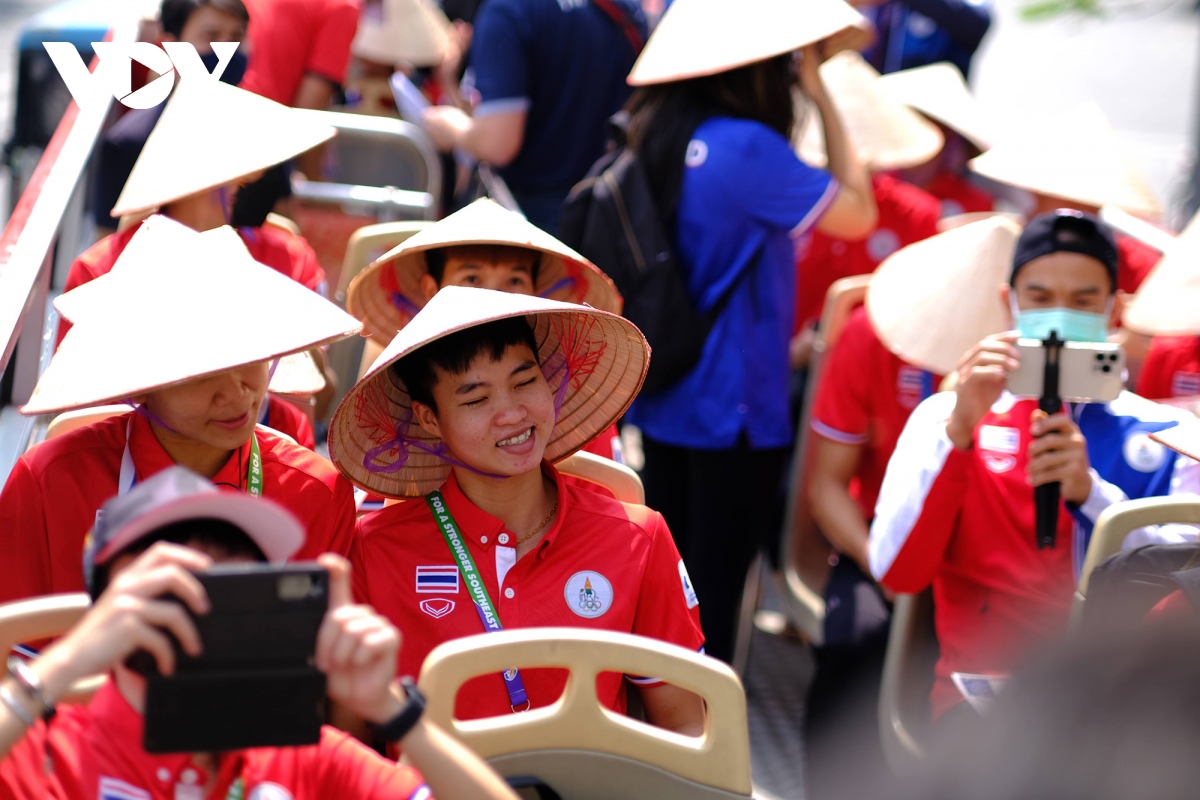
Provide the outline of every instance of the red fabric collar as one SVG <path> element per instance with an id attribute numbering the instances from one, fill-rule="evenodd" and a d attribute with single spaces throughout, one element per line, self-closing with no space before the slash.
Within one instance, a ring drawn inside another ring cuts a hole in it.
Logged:
<path id="1" fill-rule="evenodd" d="M 499 535 L 507 530 L 504 522 L 479 508 L 464 494 L 457 481 L 453 468 L 448 478 L 441 488 L 442 494 L 464 537 L 472 542 L 472 550 L 476 545 L 487 552 L 496 541 Z M 544 557 L 545 552 L 558 536 L 568 512 L 570 503 L 564 479 L 551 463 L 543 461 L 542 470 L 556 485 L 558 498 L 558 512 L 552 525 L 544 535 L 537 549 L 538 558 Z M 510 545 L 516 547 L 515 535 Z M 509 535 L 514 535 L 514 531 L 508 531 Z M 481 541 L 486 535 L 487 541 Z"/>
<path id="2" fill-rule="evenodd" d="M 129 445 L 139 483 L 176 464 L 156 437 L 149 421 L 144 415 L 135 411 L 133 415 L 131 435 Z M 250 452 L 249 439 L 235 451 L 211 480 L 216 486 L 244 490 L 247 460 Z M 260 449 L 266 451 L 260 439 Z"/>

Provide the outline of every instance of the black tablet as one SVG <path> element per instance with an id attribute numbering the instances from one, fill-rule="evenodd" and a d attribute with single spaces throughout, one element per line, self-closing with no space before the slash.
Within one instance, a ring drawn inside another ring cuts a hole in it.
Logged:
<path id="1" fill-rule="evenodd" d="M 204 616 L 192 616 L 204 647 L 200 657 L 186 656 L 175 642 L 176 668 L 172 677 L 159 674 L 150 655 L 144 651 L 132 655 L 126 665 L 148 677 L 143 746 L 148 753 L 217 752 L 256 747 L 316 744 L 325 714 L 325 676 L 314 667 L 315 640 L 328 605 L 328 573 L 314 562 L 276 566 L 261 564 L 220 565 L 197 575 L 209 596 L 212 610 Z"/>

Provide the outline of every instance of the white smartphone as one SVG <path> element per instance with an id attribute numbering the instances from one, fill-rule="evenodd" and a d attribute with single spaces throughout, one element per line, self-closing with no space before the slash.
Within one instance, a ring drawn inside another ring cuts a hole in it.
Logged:
<path id="1" fill-rule="evenodd" d="M 1078 402 L 1110 402 L 1116 399 L 1124 387 L 1125 355 L 1121 345 L 1109 343 L 1066 342 L 1061 351 L 1059 370 L 1059 393 L 1062 400 Z M 1044 382 L 1045 348 L 1041 340 L 1019 339 L 1017 343 L 1020 361 L 1019 368 L 1008 375 L 1007 388 L 1013 395 L 1038 398 L 1042 395 Z"/>

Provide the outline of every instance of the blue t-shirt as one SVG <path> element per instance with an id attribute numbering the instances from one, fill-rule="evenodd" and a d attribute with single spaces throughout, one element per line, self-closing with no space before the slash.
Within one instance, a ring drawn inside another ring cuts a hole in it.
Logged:
<path id="1" fill-rule="evenodd" d="M 700 362 L 681 382 L 662 393 L 637 398 L 627 417 L 651 439 L 672 445 L 704 449 L 732 449 L 744 430 L 752 447 L 759 449 L 789 446 L 791 439 L 788 348 L 793 326 L 796 276 L 793 240 L 813 225 L 838 191 L 830 174 L 801 162 L 784 136 L 759 122 L 717 116 L 699 125 L 687 151 L 674 241 L 690 292 L 700 310 L 712 309 L 729 290 L 728 301 L 708 337 Z"/>
<path id="2" fill-rule="evenodd" d="M 522 148 L 512 163 L 499 171 L 513 190 L 569 190 L 606 150 L 606 120 L 623 106 L 631 91 L 625 80 L 635 60 L 634 49 L 618 24 L 588 0 L 487 0 L 476 18 L 470 62 L 480 101 L 473 116 L 524 110 L 528 112 Z M 614 0 L 636 23 L 644 38 L 646 31 L 645 17 L 637 0 Z"/>

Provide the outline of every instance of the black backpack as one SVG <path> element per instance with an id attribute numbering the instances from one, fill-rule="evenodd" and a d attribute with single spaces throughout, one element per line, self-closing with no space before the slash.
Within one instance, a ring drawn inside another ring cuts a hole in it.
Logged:
<path id="1" fill-rule="evenodd" d="M 587 258 L 611 278 L 624 298 L 624 315 L 642 331 L 654 352 L 642 391 L 646 394 L 660 392 L 678 382 L 698 364 L 707 338 L 731 291 L 707 314 L 695 309 L 641 161 L 629 147 L 621 147 L 605 155 L 594 165 L 588 175 L 573 188 L 563 206 L 560 221 L 560 239 Z"/>

